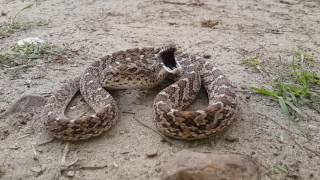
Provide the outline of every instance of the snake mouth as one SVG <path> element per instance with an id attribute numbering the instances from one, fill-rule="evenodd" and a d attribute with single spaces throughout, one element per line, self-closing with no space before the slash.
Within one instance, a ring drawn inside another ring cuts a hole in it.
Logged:
<path id="1" fill-rule="evenodd" d="M 175 55 L 176 49 L 177 51 L 176 47 L 175 47 L 171 45 L 171 46 L 166 47 L 162 50 L 160 51 L 159 56 L 159 57 L 162 62 L 164 69 L 170 73 L 175 73 L 181 68 L 180 64 L 176 61 Z"/>

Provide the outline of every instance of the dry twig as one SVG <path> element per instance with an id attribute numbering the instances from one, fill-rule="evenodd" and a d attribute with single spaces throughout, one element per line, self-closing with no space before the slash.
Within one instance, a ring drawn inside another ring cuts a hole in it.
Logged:
<path id="1" fill-rule="evenodd" d="M 198 0 L 196 1 L 198 2 L 190 3 L 176 2 L 163 0 L 162 2 L 166 4 L 182 5 L 193 6 L 202 6 L 205 4 L 203 3 L 202 3 Z"/>
<path id="2" fill-rule="evenodd" d="M 153 128 L 145 124 L 136 118 L 134 116 L 134 120 L 136 121 L 145 127 L 151 130 L 160 136 L 161 136 L 162 140 L 165 142 L 169 143 L 170 145 L 174 145 L 174 142 L 172 141 L 168 138 Z"/>

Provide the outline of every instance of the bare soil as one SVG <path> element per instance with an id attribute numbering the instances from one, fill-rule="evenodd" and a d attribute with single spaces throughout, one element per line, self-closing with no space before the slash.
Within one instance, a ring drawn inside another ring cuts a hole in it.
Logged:
<path id="1" fill-rule="evenodd" d="M 40 19 L 48 20 L 50 24 L 15 33 L 9 37 L 0 39 L 0 49 L 6 49 L 19 40 L 29 37 L 38 37 L 56 45 L 66 47 L 74 53 L 71 57 L 50 61 L 44 59 L 36 60 L 28 66 L 0 67 L 0 108 L 2 112 L 23 95 L 31 94 L 46 95 L 51 93 L 59 87 L 63 81 L 80 75 L 87 65 L 101 57 L 114 51 L 137 47 L 152 46 L 157 47 L 169 42 L 174 42 L 190 53 L 195 53 L 212 56 L 209 60 L 214 62 L 230 79 L 237 86 L 242 108 L 241 116 L 227 131 L 209 139 L 190 142 L 171 140 L 172 144 L 162 141 L 162 137 L 150 129 L 142 125 L 139 121 L 152 128 L 152 101 L 158 90 L 144 91 L 129 90 L 113 92 L 121 111 L 120 121 L 113 129 L 99 137 L 85 141 L 71 143 L 66 162 L 78 160 L 74 166 L 66 167 L 60 166 L 65 143 L 57 140 L 51 141 L 39 119 L 39 114 L 26 114 L 9 118 L 3 118 L 0 122 L 0 179 L 135 179 L 139 180 L 160 179 L 162 167 L 178 150 L 187 149 L 202 152 L 232 152 L 248 155 L 256 159 L 262 171 L 262 179 L 320 179 L 320 115 L 311 111 L 313 118 L 308 121 L 300 121 L 296 124 L 310 135 L 306 139 L 281 111 L 278 105 L 267 98 L 250 93 L 250 88 L 253 84 L 258 86 L 267 82 L 266 77 L 242 66 L 241 60 L 258 54 L 266 61 L 274 62 L 291 60 L 294 47 L 300 47 L 313 54 L 318 64 L 320 57 L 320 0 L 271 0 L 267 1 L 245 0 L 222 1 L 218 0 L 195 1 L 179 0 L 132 0 L 124 1 L 80 0 L 22 1 L 0 0 L 0 22 L 4 22 L 29 3 L 34 3 L 32 9 L 25 11 L 19 21 L 36 21 Z M 205 107 L 206 95 L 202 92 L 193 108 Z M 82 112 L 69 108 L 70 117 Z M 82 109 L 86 107 L 79 99 L 75 101 Z"/>

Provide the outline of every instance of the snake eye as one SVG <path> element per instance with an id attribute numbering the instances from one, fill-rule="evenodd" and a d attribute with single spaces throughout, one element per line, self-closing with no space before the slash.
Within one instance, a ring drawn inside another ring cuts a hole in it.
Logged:
<path id="1" fill-rule="evenodd" d="M 159 53 L 159 57 L 163 64 L 165 68 L 166 69 L 170 71 L 172 71 L 176 69 L 177 67 L 178 69 L 178 65 L 176 60 L 175 55 L 176 48 L 174 46 L 170 46 L 165 48 Z"/>

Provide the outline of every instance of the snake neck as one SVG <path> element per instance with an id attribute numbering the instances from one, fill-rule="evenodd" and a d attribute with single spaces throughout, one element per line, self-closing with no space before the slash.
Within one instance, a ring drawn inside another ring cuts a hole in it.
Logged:
<path id="1" fill-rule="evenodd" d="M 157 83 L 163 82 L 161 81 L 165 81 L 164 80 L 169 74 L 169 72 L 163 68 L 161 67 L 157 73 L 156 72 L 156 76 L 154 80 L 157 81 L 159 82 Z"/>

